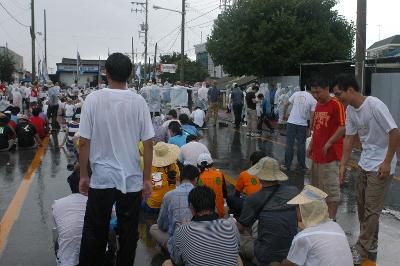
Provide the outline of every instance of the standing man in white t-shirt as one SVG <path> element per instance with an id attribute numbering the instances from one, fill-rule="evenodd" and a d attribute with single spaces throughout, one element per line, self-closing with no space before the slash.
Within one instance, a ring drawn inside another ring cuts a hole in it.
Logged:
<path id="1" fill-rule="evenodd" d="M 142 192 L 145 199 L 151 195 L 152 189 L 151 177 L 152 151 L 154 132 L 148 107 L 143 97 L 127 89 L 127 82 L 132 72 L 132 64 L 128 57 L 120 53 L 113 53 L 107 60 L 105 65 L 109 87 L 91 93 L 86 99 L 82 109 L 79 131 L 80 141 L 79 151 L 80 167 L 80 193 L 88 196 L 80 253 L 79 265 L 102 265 L 105 251 L 112 208 L 115 202 L 118 222 L 119 238 L 120 245 L 117 256 L 117 265 L 133 265 L 138 237 L 138 225 L 140 205 L 142 198 Z M 144 147 L 144 168 L 142 172 L 140 165 L 140 157 L 138 145 L 142 140 Z M 93 174 L 90 179 L 88 173 L 88 160 Z"/>
<path id="2" fill-rule="evenodd" d="M 355 264 L 360 263 L 368 258 L 370 253 L 377 253 L 379 225 L 379 218 L 384 202 L 385 197 L 396 169 L 397 158 L 395 154 L 396 150 L 400 143 L 400 132 L 387 107 L 382 101 L 377 98 L 370 96 L 366 97 L 361 94 L 359 85 L 353 77 L 343 77 L 338 80 L 333 88 L 334 95 L 338 98 L 346 105 L 348 105 L 346 113 L 346 135 L 343 148 L 343 154 L 340 165 L 339 175 L 341 183 L 344 183 L 346 176 L 346 165 L 349 161 L 353 144 L 358 133 L 362 146 L 362 150 L 361 157 L 359 162 L 360 172 L 358 180 L 358 214 L 360 225 L 360 233 L 357 245 L 357 249 L 358 253 L 354 254 Z"/>
<path id="3" fill-rule="evenodd" d="M 305 144 L 306 144 L 308 124 L 309 119 L 312 126 L 313 122 L 314 113 L 317 102 L 309 92 L 305 91 L 300 91 L 295 93 L 289 98 L 289 102 L 285 105 L 284 110 L 284 120 L 288 121 L 287 127 L 287 131 L 285 157 L 285 161 L 282 170 L 289 171 L 290 169 L 294 154 L 294 149 L 295 139 L 297 142 L 297 155 L 298 167 L 301 169 L 307 169 L 305 162 L 306 149 Z M 287 111 L 290 105 L 292 105 L 292 109 L 290 113 L 289 117 L 287 117 Z"/>

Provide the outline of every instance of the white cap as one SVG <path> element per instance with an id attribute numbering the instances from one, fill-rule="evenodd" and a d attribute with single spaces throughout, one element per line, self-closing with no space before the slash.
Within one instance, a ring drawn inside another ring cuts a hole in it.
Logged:
<path id="1" fill-rule="evenodd" d="M 208 153 L 203 153 L 199 155 L 197 162 L 198 165 L 201 165 L 203 161 L 204 162 L 207 162 L 208 166 L 209 165 L 213 163 L 213 161 L 210 154 Z"/>

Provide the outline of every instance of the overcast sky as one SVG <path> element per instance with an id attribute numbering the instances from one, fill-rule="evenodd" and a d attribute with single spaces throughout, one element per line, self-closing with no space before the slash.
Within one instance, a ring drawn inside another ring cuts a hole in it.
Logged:
<path id="1" fill-rule="evenodd" d="M 76 53 L 78 49 L 82 59 L 106 59 L 108 51 L 131 53 L 131 37 L 134 37 L 135 50 L 139 53 L 138 57 L 139 61 L 143 52 L 143 38 L 139 39 L 140 24 L 144 22 L 144 13 L 132 13 L 131 8 L 135 9 L 137 5 L 131 5 L 130 0 L 35 0 L 36 32 L 43 32 L 43 9 L 47 10 L 48 59 L 49 67 L 55 71 L 56 63 L 61 61 L 62 57 L 76 58 Z M 181 0 L 149 0 L 149 54 L 153 56 L 155 43 L 158 42 L 159 53 L 165 54 L 180 50 L 180 14 L 161 10 L 154 10 L 151 6 L 156 5 L 178 10 L 181 9 Z M 185 51 L 194 59 L 194 45 L 206 40 L 207 35 L 211 33 L 213 21 L 221 11 L 218 7 L 221 0 L 187 0 L 187 23 Z M 382 39 L 400 33 L 400 22 L 398 15 L 400 0 L 368 0 L 367 31 L 367 47 L 379 40 L 379 34 Z M 7 41 L 9 48 L 20 54 L 24 57 L 24 65 L 29 70 L 31 66 L 31 46 L 29 28 L 20 25 L 7 14 L 4 9 L 0 7 L 0 46 L 4 46 Z M 0 0 L 0 1 L 18 21 L 25 25 L 30 25 L 30 0 Z M 356 21 L 356 0 L 341 0 L 336 9 L 349 20 Z M 43 36 L 37 35 L 37 56 L 43 59 L 44 49 Z"/>

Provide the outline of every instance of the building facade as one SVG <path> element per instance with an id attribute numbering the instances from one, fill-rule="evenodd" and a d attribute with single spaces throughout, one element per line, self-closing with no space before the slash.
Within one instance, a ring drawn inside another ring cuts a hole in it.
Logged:
<path id="1" fill-rule="evenodd" d="M 389 57 L 393 57 L 400 56 L 400 35 L 397 35 L 393 36 L 377 42 L 367 49 L 367 58 L 370 59 Z"/>
<path id="2" fill-rule="evenodd" d="M 105 60 L 80 60 L 79 70 L 77 64 L 77 59 L 63 58 L 61 63 L 57 63 L 57 71 L 56 75 L 59 82 L 68 86 L 72 85 L 76 82 L 81 86 L 92 86 L 97 83 L 99 76 L 103 76 L 105 73 Z"/>
<path id="3" fill-rule="evenodd" d="M 16 72 L 14 74 L 14 78 L 17 80 L 23 77 L 24 72 L 23 57 L 7 47 L 1 46 L 0 47 L 0 54 L 4 56 L 7 55 L 8 55 L 13 58 L 15 65 Z"/>
<path id="4" fill-rule="evenodd" d="M 215 66 L 214 62 L 213 61 L 206 48 L 206 43 L 203 43 L 195 46 L 196 59 L 203 67 L 208 73 L 210 77 L 215 78 L 221 78 L 227 76 L 227 75 L 223 70 L 222 66 Z"/>

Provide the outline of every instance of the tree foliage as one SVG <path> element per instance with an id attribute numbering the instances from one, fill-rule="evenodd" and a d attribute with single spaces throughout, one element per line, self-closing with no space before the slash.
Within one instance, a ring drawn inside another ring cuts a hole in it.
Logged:
<path id="1" fill-rule="evenodd" d="M 193 84 L 199 81 L 203 81 L 208 75 L 208 72 L 202 68 L 202 66 L 199 62 L 190 60 L 185 54 L 184 73 L 185 79 L 185 83 Z M 175 74 L 165 73 L 161 74 L 162 81 L 168 80 L 170 83 L 174 83 L 179 80 L 179 76 L 181 63 L 181 57 L 180 53 L 175 52 L 171 55 L 161 55 L 160 60 L 162 64 L 175 64 L 178 66 Z"/>
<path id="2" fill-rule="evenodd" d="M 297 69 L 299 63 L 316 62 L 327 62 L 337 60 L 351 60 L 354 35 L 354 27 L 352 22 L 348 22 L 344 17 L 339 15 L 333 8 L 336 4 L 337 0 L 240 0 L 234 6 L 219 16 L 215 23 L 212 34 L 207 43 L 207 49 L 216 65 L 223 65 L 225 71 L 233 75 L 248 75 L 253 74 L 258 76 L 287 74 Z"/>
<path id="3" fill-rule="evenodd" d="M 16 70 L 15 63 L 13 57 L 9 54 L 3 53 L 5 54 L 0 54 L 0 80 L 3 81 L 12 82 L 13 80 L 13 74 Z"/>

